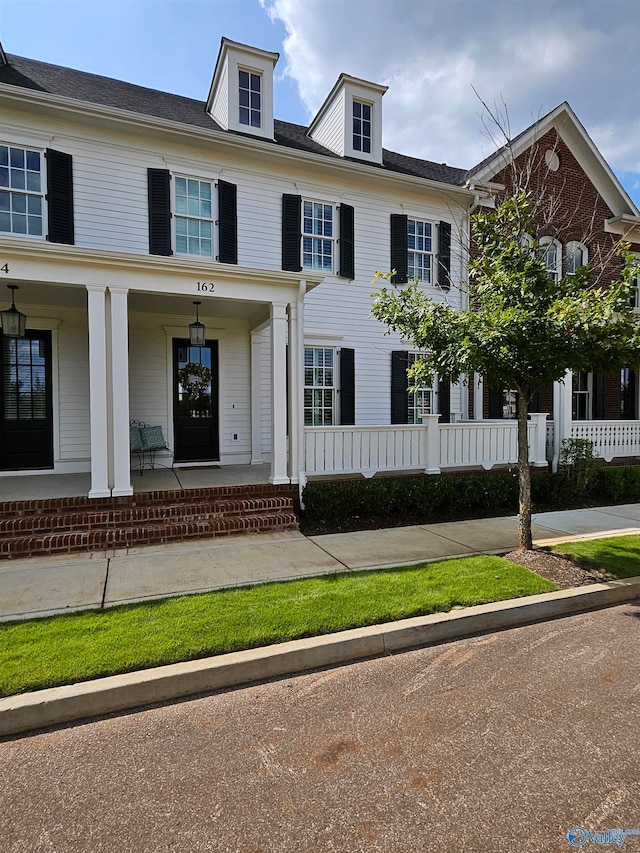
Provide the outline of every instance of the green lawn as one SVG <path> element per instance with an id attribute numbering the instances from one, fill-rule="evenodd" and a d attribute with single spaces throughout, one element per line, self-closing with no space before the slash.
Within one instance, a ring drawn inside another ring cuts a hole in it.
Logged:
<path id="1" fill-rule="evenodd" d="M 619 578 L 640 576 L 640 535 L 629 535 L 576 542 L 554 545 L 552 550 L 565 554 Z"/>
<path id="2" fill-rule="evenodd" d="M 473 556 L 414 567 L 340 574 L 240 588 L 18 622 L 0 624 L 0 695 L 7 695 L 150 667 L 414 616 L 449 610 L 455 606 L 467 606 L 555 590 L 555 585 L 524 568 L 493 556 Z"/>

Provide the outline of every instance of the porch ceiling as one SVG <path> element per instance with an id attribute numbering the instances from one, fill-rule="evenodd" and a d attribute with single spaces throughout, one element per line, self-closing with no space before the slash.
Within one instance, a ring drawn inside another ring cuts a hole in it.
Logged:
<path id="1" fill-rule="evenodd" d="M 130 313 L 168 315 L 191 318 L 194 313 L 193 301 L 198 298 L 201 303 L 199 309 L 200 317 L 204 320 L 225 319 L 246 321 L 251 329 L 266 321 L 269 316 L 269 306 L 265 303 L 214 297 L 205 293 L 184 295 L 166 294 L 155 294 L 133 291 L 129 292 L 128 306 Z M 52 308 L 59 308 L 87 310 L 87 292 L 85 287 L 80 285 L 62 285 L 30 281 L 19 284 L 19 289 L 16 293 L 16 306 L 28 315 L 37 313 L 37 306 L 46 306 Z M 10 303 L 10 294 L 8 289 L 5 294 L 0 287 L 0 306 Z M 29 306 L 33 306 L 33 310 L 29 311 Z"/>

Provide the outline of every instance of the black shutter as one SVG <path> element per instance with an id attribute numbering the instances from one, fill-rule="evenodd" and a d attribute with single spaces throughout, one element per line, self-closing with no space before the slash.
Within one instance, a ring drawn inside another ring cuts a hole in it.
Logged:
<path id="1" fill-rule="evenodd" d="M 48 220 L 48 240 L 55 243 L 74 244 L 73 179 L 72 164 L 72 156 L 66 153 L 56 151 L 48 148 L 46 152 L 47 168 L 47 198 Z"/>
<path id="2" fill-rule="evenodd" d="M 391 269 L 397 272 L 392 278 L 392 283 L 397 284 L 407 283 L 408 278 L 408 259 L 407 236 L 407 225 L 408 219 L 407 215 L 401 214 L 391 214 Z"/>
<path id="3" fill-rule="evenodd" d="M 408 384 L 409 382 L 407 374 L 408 362 L 408 355 L 407 351 L 392 351 L 391 378 L 391 424 L 408 424 Z"/>
<path id="4" fill-rule="evenodd" d="M 169 170 L 148 168 L 148 204 L 149 226 L 149 250 L 151 254 L 168 256 L 172 254 L 171 245 L 170 179 Z"/>
<path id="5" fill-rule="evenodd" d="M 637 418 L 636 409 L 636 373 L 633 369 L 628 369 L 627 378 L 627 383 L 622 388 L 622 409 L 623 419 L 635 420 Z"/>
<path id="6" fill-rule="evenodd" d="M 534 390 L 531 395 L 528 410 L 529 413 L 540 413 L 539 390 Z"/>
<path id="7" fill-rule="evenodd" d="M 351 205 L 341 204 L 339 210 L 339 221 L 340 235 L 339 239 L 340 247 L 340 262 L 338 276 L 352 280 L 355 278 L 355 262 L 354 258 L 355 242 L 354 213 L 354 209 Z"/>
<path id="8" fill-rule="evenodd" d="M 489 419 L 502 419 L 504 416 L 504 397 L 502 389 L 489 388 L 489 408 L 488 415 Z"/>
<path id="9" fill-rule="evenodd" d="M 302 270 L 301 263 L 301 199 L 300 195 L 283 194 L 282 201 L 282 269 L 297 272 Z"/>
<path id="10" fill-rule="evenodd" d="M 438 384 L 438 395 L 439 399 L 438 412 L 441 415 L 439 423 L 450 423 L 451 419 L 450 406 L 450 383 L 447 381 L 440 380 Z"/>
<path id="11" fill-rule="evenodd" d="M 593 410 L 592 415 L 593 419 L 604 419 L 605 415 L 605 374 L 601 373 L 593 373 Z"/>
<path id="12" fill-rule="evenodd" d="M 451 258 L 451 224 L 442 220 L 439 224 L 438 235 L 438 284 L 442 289 L 449 290 L 451 285 L 450 280 Z"/>
<path id="13" fill-rule="evenodd" d="M 235 184 L 220 180 L 217 182 L 218 194 L 219 250 L 218 259 L 221 263 L 238 264 L 237 251 L 237 188 Z"/>
<path id="14" fill-rule="evenodd" d="M 355 425 L 355 353 L 354 349 L 348 348 L 341 348 L 340 353 L 340 425 Z"/>

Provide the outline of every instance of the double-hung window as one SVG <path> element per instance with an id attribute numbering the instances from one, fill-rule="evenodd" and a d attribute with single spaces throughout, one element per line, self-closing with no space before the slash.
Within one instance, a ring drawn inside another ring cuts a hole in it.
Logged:
<path id="1" fill-rule="evenodd" d="M 246 70 L 239 69 L 239 123 L 247 126 L 261 128 L 262 104 L 262 81 L 261 74 Z"/>
<path id="2" fill-rule="evenodd" d="M 432 223 L 420 220 L 408 219 L 407 224 L 408 270 L 408 278 L 414 278 L 423 283 L 429 284 L 432 282 L 433 272 L 434 239 Z"/>
<path id="3" fill-rule="evenodd" d="M 175 180 L 175 244 L 177 253 L 209 257 L 213 257 L 213 228 L 212 183 L 207 181 L 177 176 Z"/>
<path id="4" fill-rule="evenodd" d="M 416 387 L 410 376 L 409 379 L 408 408 L 408 424 L 422 424 L 422 415 L 435 413 L 434 398 L 434 390 L 432 386 L 422 386 Z M 408 368 L 412 367 L 419 358 L 419 353 L 410 352 L 408 355 Z"/>
<path id="5" fill-rule="evenodd" d="M 334 243 L 334 205 L 308 200 L 303 200 L 302 225 L 302 265 L 304 269 L 317 270 L 329 274 L 333 272 Z"/>
<path id="6" fill-rule="evenodd" d="M 587 372 L 575 372 L 572 376 L 572 420 L 590 420 L 592 412 L 591 397 L 591 392 L 592 374 Z"/>
<path id="7" fill-rule="evenodd" d="M 352 143 L 354 151 L 359 151 L 365 153 L 371 153 L 371 125 L 372 109 L 371 105 L 354 99 L 353 102 L 353 130 Z"/>
<path id="8" fill-rule="evenodd" d="M 326 347 L 305 347 L 304 356 L 304 426 L 327 426 L 334 424 L 335 402 L 335 349 Z"/>
<path id="9" fill-rule="evenodd" d="M 43 233 L 43 208 L 42 155 L 38 151 L 0 144 L 0 232 L 6 232 L 15 234 L 41 237 Z"/>

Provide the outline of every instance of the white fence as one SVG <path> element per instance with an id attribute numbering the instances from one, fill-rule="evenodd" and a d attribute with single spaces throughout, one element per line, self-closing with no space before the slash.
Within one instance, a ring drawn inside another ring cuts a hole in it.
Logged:
<path id="1" fill-rule="evenodd" d="M 619 420 L 605 421 L 600 420 L 596 421 L 572 421 L 571 428 L 571 438 L 587 439 L 593 442 L 596 454 L 608 462 L 615 457 L 623 457 L 640 456 L 640 421 Z"/>
<path id="2" fill-rule="evenodd" d="M 445 468 L 481 467 L 489 469 L 496 465 L 517 463 L 517 421 L 479 421 L 439 425 L 437 415 L 428 415 L 421 426 L 369 426 L 315 427 L 305 428 L 305 469 L 307 475 L 329 475 L 361 473 L 369 477 L 379 471 L 398 471 L 421 470 L 434 474 Z M 528 428 L 531 465 L 546 466 L 546 414 L 535 414 L 530 416 Z"/>

